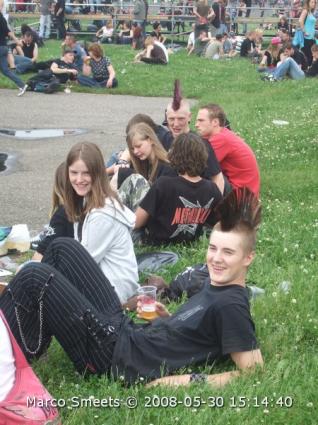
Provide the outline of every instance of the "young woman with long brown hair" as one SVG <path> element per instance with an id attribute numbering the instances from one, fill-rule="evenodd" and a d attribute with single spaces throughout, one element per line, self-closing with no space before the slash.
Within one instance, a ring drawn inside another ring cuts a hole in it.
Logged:
<path id="1" fill-rule="evenodd" d="M 92 143 L 84 143 L 80 142 L 72 147 L 66 159 L 66 173 L 64 206 L 68 220 L 74 223 L 74 236 L 88 251 L 100 267 L 116 291 L 123 305 L 129 298 L 135 294 L 138 287 L 138 273 L 137 264 L 130 233 L 135 223 L 135 214 L 123 205 L 115 192 L 110 187 L 106 173 L 103 156 L 98 146 Z"/>

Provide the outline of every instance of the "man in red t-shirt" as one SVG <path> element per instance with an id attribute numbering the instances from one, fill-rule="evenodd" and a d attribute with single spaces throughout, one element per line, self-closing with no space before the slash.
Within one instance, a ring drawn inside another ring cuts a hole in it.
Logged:
<path id="1" fill-rule="evenodd" d="M 223 173 L 227 178 L 230 184 L 234 188 L 247 187 L 257 196 L 259 196 L 260 184 L 260 177 L 259 170 L 256 158 L 252 150 L 238 135 L 224 127 L 225 123 L 225 114 L 223 110 L 220 106 L 213 104 L 209 104 L 202 107 L 199 111 L 197 116 L 196 125 L 197 130 L 201 137 L 209 140 L 221 167 Z"/>

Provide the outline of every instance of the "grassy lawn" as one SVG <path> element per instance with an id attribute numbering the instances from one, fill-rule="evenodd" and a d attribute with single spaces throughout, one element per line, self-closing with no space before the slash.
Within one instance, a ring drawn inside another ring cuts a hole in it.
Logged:
<path id="1" fill-rule="evenodd" d="M 265 295 L 252 302 L 252 312 L 265 361 L 265 369 L 237 379 L 221 390 L 198 384 L 186 389 L 146 389 L 142 386 L 124 388 L 121 383 L 102 378 L 83 378 L 77 374 L 57 343 L 51 346 L 47 358 L 39 361 L 34 367 L 55 399 L 66 400 L 66 406 L 59 408 L 64 425 L 112 424 L 157 425 L 183 424 L 314 425 L 318 424 L 317 387 L 318 365 L 317 263 L 318 229 L 317 165 L 318 125 L 317 121 L 318 101 L 317 79 L 309 79 L 299 82 L 288 80 L 274 84 L 262 82 L 254 66 L 247 61 L 238 59 L 215 62 L 188 56 L 183 52 L 172 55 L 168 67 L 131 64 L 134 54 L 128 47 L 106 46 L 105 50 L 111 58 L 117 73 L 120 86 L 111 93 L 150 96 L 171 96 L 174 78 L 181 78 L 184 96 L 197 99 L 200 104 L 212 102 L 221 104 L 226 112 L 233 130 L 241 135 L 255 151 L 260 167 L 262 180 L 261 197 L 263 205 L 263 222 L 259 235 L 256 260 L 250 270 L 249 279 L 265 290 Z M 203 239 L 189 247 L 175 247 L 181 258 L 178 264 L 161 274 L 168 280 L 186 266 L 204 261 L 207 240 Z M 87 398 L 92 396 L 98 399 L 136 397 L 138 405 L 134 410 L 126 407 L 80 408 L 72 407 L 71 397 Z M 59 54 L 58 42 L 50 41 L 41 51 L 42 59 Z M 234 368 L 230 362 L 203 369 L 212 373 Z M 173 407 L 158 407 L 158 402 L 174 404 L 173 400 L 164 397 L 175 397 L 186 404 Z M 290 281 L 290 291 L 286 294 L 278 288 L 282 281 Z M 0 87 L 14 87 L 9 81 L 0 77 Z M 276 119 L 288 121 L 287 126 L 278 126 L 272 123 Z M 75 91 L 85 90 L 76 86 Z M 202 405 L 195 397 L 201 397 Z M 193 109 L 194 117 L 198 109 Z"/>

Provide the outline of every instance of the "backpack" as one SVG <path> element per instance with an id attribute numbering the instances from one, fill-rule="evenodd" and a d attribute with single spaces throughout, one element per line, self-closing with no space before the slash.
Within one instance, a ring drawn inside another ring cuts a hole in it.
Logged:
<path id="1" fill-rule="evenodd" d="M 51 70 L 43 70 L 45 71 L 41 71 L 36 75 L 27 81 L 27 85 L 28 85 L 31 91 L 33 91 L 45 93 L 50 94 L 59 91 L 61 85 L 59 81 L 55 75 L 53 74 Z"/>
<path id="2" fill-rule="evenodd" d="M 16 371 L 15 380 L 13 387 L 5 399 L 0 402 L 0 425 L 59 425 L 61 424 L 56 407 L 55 408 L 51 396 L 37 377 L 30 366 L 16 341 L 0 309 L 0 315 L 8 331 L 15 360 Z"/>

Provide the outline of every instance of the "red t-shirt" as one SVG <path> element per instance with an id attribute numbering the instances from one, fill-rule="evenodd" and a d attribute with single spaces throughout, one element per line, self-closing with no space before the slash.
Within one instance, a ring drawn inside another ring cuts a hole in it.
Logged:
<path id="1" fill-rule="evenodd" d="M 221 132 L 210 137 L 209 141 L 220 164 L 223 173 L 228 179 L 233 188 L 247 187 L 257 196 L 259 196 L 260 184 L 260 177 L 259 170 L 256 158 L 251 148 L 241 138 L 231 131 L 226 128 L 222 128 Z"/>

